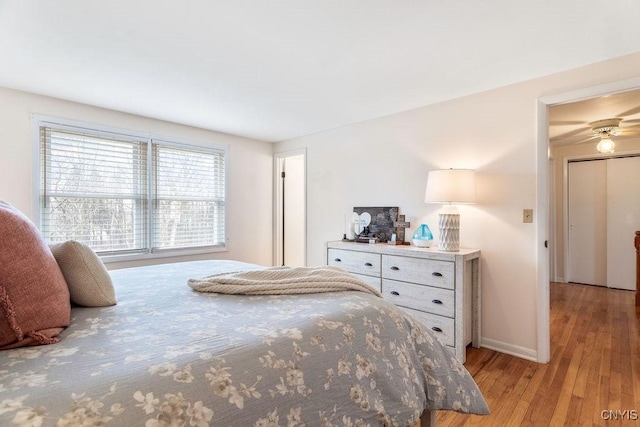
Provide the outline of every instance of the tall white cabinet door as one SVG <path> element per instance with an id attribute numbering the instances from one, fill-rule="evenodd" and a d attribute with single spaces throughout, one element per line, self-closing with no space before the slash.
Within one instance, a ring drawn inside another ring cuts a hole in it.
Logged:
<path id="1" fill-rule="evenodd" d="M 595 285 L 606 286 L 607 280 L 607 195 L 606 191 L 607 173 L 606 161 L 602 160 L 590 161 L 572 162 L 568 164 L 568 218 L 569 222 L 568 237 L 568 268 L 567 281 L 571 282 Z"/>
<path id="2" fill-rule="evenodd" d="M 622 289 L 635 290 L 635 249 L 633 243 L 635 231 L 640 229 L 640 157 L 629 157 L 627 158 L 616 158 L 607 160 L 607 250 L 608 257 L 607 266 L 607 283 L 609 287 Z"/>
<path id="3" fill-rule="evenodd" d="M 305 155 L 298 155 L 285 158 L 286 166 L 285 174 L 284 209 L 283 208 L 284 220 L 284 239 L 283 243 L 284 247 L 284 265 L 291 267 L 305 267 L 305 247 L 306 243 L 305 234 Z"/>

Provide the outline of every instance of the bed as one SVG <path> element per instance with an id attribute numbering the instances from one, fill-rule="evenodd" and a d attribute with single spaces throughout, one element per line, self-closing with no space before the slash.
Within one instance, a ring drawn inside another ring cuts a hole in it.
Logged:
<path id="1" fill-rule="evenodd" d="M 387 301 L 364 292 L 335 292 L 294 295 L 243 296 L 196 292 L 187 285 L 188 280 L 222 272 L 261 269 L 255 265 L 231 261 L 196 261 L 111 271 L 111 275 L 118 299 L 118 305 L 98 308 L 72 307 L 70 326 L 63 331 L 57 344 L 17 348 L 0 352 L 0 425 L 74 425 L 155 426 L 173 425 L 196 426 L 406 426 L 433 421 L 433 411 L 441 409 L 480 414 L 489 413 L 482 394 L 462 364 L 419 323 Z"/>

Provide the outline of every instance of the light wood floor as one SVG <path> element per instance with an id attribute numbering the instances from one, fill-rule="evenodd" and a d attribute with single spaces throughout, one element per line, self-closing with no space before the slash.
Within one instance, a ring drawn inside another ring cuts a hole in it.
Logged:
<path id="1" fill-rule="evenodd" d="M 551 363 L 539 364 L 485 349 L 468 348 L 466 366 L 483 392 L 492 412 L 489 416 L 462 415 L 452 412 L 438 412 L 437 426 L 460 426 L 475 425 L 498 426 L 571 426 L 586 425 L 609 426 L 640 426 L 640 310 L 634 307 L 634 292 L 581 285 L 552 283 L 550 288 L 551 302 Z M 639 419 L 634 421 L 628 415 L 625 420 L 604 420 L 601 414 L 603 410 L 635 410 Z"/>

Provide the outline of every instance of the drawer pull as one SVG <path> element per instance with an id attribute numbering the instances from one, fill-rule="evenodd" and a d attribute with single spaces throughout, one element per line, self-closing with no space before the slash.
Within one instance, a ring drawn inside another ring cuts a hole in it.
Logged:
<path id="1" fill-rule="evenodd" d="M 335 258 L 334 261 L 336 262 L 340 262 L 343 261 L 339 258 Z"/>
<path id="2" fill-rule="evenodd" d="M 435 299 L 431 301 L 433 302 L 432 303 L 441 305 L 443 304 L 441 300 Z"/>
<path id="3" fill-rule="evenodd" d="M 435 326 L 431 328 L 433 331 L 441 333 L 442 331 L 442 329 L 438 327 L 435 327 Z"/>
<path id="4" fill-rule="evenodd" d="M 390 294 L 395 296 L 399 296 L 400 295 L 399 292 L 395 291 L 391 291 Z"/>
<path id="5" fill-rule="evenodd" d="M 392 270 L 397 271 L 401 270 L 400 269 L 400 268 L 396 266 L 393 266 L 389 268 Z"/>
<path id="6" fill-rule="evenodd" d="M 441 273 L 437 272 L 433 272 L 432 275 L 433 276 L 438 277 L 442 277 L 443 275 Z"/>
<path id="7" fill-rule="evenodd" d="M 372 263 L 366 262 L 364 265 L 368 267 L 372 267 L 373 266 Z"/>

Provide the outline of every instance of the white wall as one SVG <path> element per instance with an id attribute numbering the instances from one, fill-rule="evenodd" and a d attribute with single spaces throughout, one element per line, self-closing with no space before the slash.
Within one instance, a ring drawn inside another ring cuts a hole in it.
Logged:
<path id="1" fill-rule="evenodd" d="M 429 170 L 443 168 L 472 168 L 478 171 L 478 205 L 461 206 L 461 246 L 482 249 L 482 329 L 483 345 L 532 359 L 537 357 L 536 303 L 537 269 L 536 224 L 522 224 L 522 209 L 536 207 L 537 102 L 538 98 L 631 78 L 640 75 L 640 53 L 462 98 L 279 143 L 276 152 L 306 147 L 307 151 L 308 266 L 325 263 L 324 246 L 326 241 L 340 239 L 344 228 L 344 214 L 356 206 L 399 206 L 414 228 L 421 222 L 427 222 L 437 235 L 437 212 L 440 206 L 423 204 L 427 174 Z M 534 212 L 534 221 L 538 220 L 539 212 Z"/>
<path id="2" fill-rule="evenodd" d="M 147 118 L 138 116 L 8 89 L 0 87 L 0 199 L 10 203 L 34 219 L 33 190 L 34 137 L 31 119 L 33 113 L 142 132 L 147 132 L 178 140 L 228 147 L 227 173 L 228 197 L 227 208 L 228 252 L 177 258 L 114 263 L 107 267 L 112 268 L 184 260 L 217 258 L 232 259 L 264 265 L 272 265 L 272 193 L 273 145 L 268 143 Z"/>

